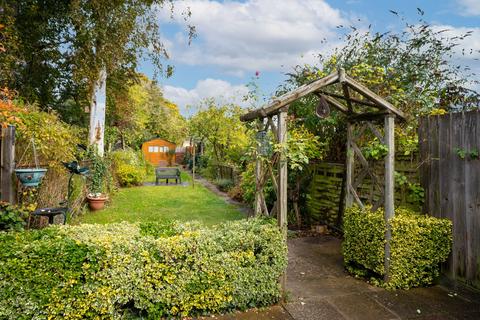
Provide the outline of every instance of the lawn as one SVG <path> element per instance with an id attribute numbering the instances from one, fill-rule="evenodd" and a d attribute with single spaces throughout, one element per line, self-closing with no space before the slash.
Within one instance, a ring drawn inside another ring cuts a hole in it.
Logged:
<path id="1" fill-rule="evenodd" d="M 197 220 L 207 225 L 211 225 L 229 220 L 236 220 L 245 217 L 235 206 L 228 204 L 222 199 L 198 183 L 195 184 L 195 188 L 192 187 L 191 178 L 186 174 L 182 172 L 182 180 L 188 182 L 188 186 L 173 185 L 169 186 L 148 186 L 125 188 L 120 189 L 117 193 L 113 195 L 112 201 L 104 210 L 96 212 L 87 212 L 75 220 L 75 223 L 97 223 L 104 224 L 124 221 L 133 222 L 140 222 L 157 221 L 163 219 L 172 219 L 182 221 L 188 221 Z M 154 181 L 154 177 L 149 177 L 146 181 Z"/>

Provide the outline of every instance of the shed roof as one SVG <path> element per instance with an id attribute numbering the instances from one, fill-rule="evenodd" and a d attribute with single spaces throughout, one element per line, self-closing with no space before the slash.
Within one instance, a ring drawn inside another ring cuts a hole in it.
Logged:
<path id="1" fill-rule="evenodd" d="M 160 137 L 156 137 L 151 139 L 150 139 L 143 142 L 142 145 L 145 143 L 150 142 L 156 140 L 162 140 L 171 144 L 176 145 L 176 143 L 170 141 Z"/>

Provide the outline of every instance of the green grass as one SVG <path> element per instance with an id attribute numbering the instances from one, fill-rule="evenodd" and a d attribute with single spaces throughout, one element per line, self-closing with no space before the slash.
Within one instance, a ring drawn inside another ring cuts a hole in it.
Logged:
<path id="1" fill-rule="evenodd" d="M 170 219 L 182 221 L 189 221 L 196 220 L 208 225 L 216 224 L 224 221 L 240 219 L 245 216 L 234 206 L 227 203 L 197 182 L 194 189 L 192 186 L 190 176 L 182 172 L 182 181 L 188 181 L 188 186 L 149 186 L 126 188 L 122 188 L 112 197 L 112 201 L 104 210 L 96 212 L 87 212 L 75 219 L 74 223 L 97 223 L 104 224 L 124 221 L 133 222 L 150 222 L 165 219 Z M 146 181 L 155 181 L 154 176 L 149 176 Z"/>

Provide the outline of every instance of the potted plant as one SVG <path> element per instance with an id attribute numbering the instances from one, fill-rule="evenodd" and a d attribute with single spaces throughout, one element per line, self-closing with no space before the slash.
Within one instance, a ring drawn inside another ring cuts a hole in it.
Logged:
<path id="1" fill-rule="evenodd" d="M 89 168 L 90 176 L 88 182 L 88 188 L 89 192 L 87 195 L 87 201 L 91 210 L 95 211 L 103 209 L 105 202 L 108 198 L 105 192 L 105 180 L 107 173 L 108 167 L 107 162 L 105 158 L 99 155 L 95 147 L 90 147 L 87 151 L 90 161 L 89 160 L 90 165 Z"/>

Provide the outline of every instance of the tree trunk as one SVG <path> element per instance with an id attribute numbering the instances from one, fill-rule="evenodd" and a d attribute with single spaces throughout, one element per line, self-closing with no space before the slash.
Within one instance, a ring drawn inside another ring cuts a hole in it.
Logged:
<path id="1" fill-rule="evenodd" d="M 105 120 L 106 98 L 106 80 L 107 76 L 106 69 L 104 68 L 100 71 L 98 79 L 95 83 L 91 101 L 90 114 L 89 141 L 89 145 L 96 145 L 98 154 L 103 157 L 104 151 L 104 140 Z"/>

